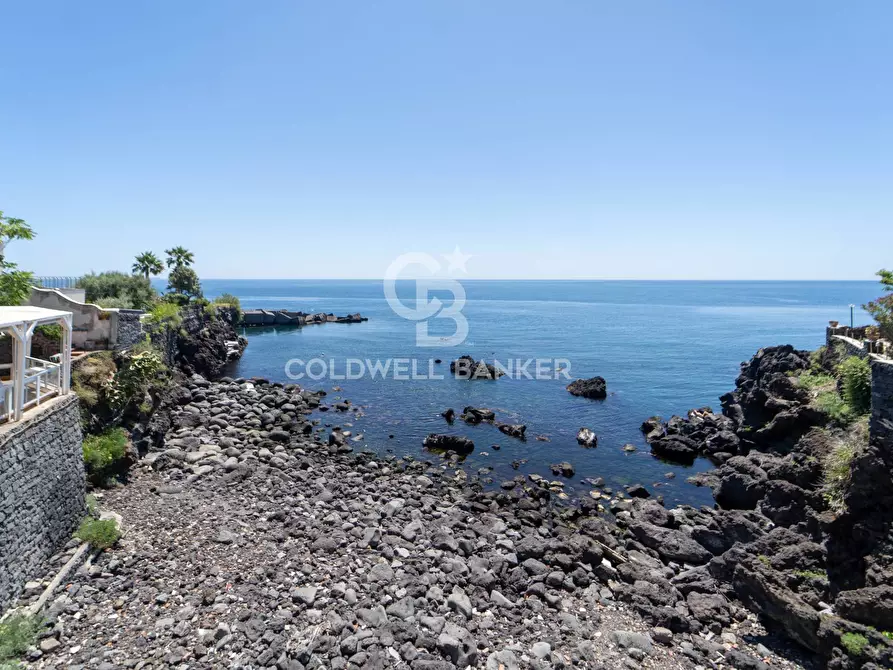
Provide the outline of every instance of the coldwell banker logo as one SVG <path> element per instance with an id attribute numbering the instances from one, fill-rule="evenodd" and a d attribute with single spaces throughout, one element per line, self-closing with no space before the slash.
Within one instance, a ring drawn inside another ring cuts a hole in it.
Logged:
<path id="1" fill-rule="evenodd" d="M 419 252 L 411 252 L 400 256 L 387 268 L 383 283 L 386 300 L 394 312 L 405 319 L 416 322 L 416 344 L 420 347 L 431 347 L 458 346 L 464 342 L 469 332 L 468 321 L 462 313 L 466 299 L 465 291 L 460 282 L 449 277 L 437 276 L 443 269 L 443 264 L 430 254 Z M 401 301 L 397 294 L 397 280 L 410 273 L 415 284 L 415 303 L 411 306 Z M 448 262 L 447 273 L 467 272 L 465 265 L 472 256 L 463 254 L 457 245 L 452 254 L 442 256 Z M 455 327 L 454 333 L 445 336 L 429 334 L 429 322 L 435 319 L 450 319 Z M 453 300 L 446 304 L 431 292 L 450 292 Z"/>

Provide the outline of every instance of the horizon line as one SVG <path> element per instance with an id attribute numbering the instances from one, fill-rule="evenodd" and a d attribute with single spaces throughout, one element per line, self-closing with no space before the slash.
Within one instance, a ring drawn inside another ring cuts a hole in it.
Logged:
<path id="1" fill-rule="evenodd" d="M 687 278 L 682 279 L 676 278 L 661 279 L 657 278 L 483 278 L 450 276 L 449 278 L 460 282 L 465 281 L 494 282 L 729 282 L 841 282 L 856 282 L 877 283 L 878 279 L 782 279 L 778 278 L 760 279 L 747 279 Z M 200 281 L 348 281 L 381 282 L 385 278 L 377 277 L 370 278 L 320 277 L 200 277 Z M 396 281 L 413 281 L 418 277 L 404 277 Z M 167 277 L 159 275 L 151 279 L 163 279 Z"/>

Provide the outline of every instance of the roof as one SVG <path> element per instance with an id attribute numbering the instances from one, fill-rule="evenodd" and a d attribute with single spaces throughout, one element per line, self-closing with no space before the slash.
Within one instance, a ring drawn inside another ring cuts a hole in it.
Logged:
<path id="1" fill-rule="evenodd" d="M 0 328 L 6 328 L 13 325 L 20 324 L 43 323 L 56 321 L 63 318 L 71 318 L 71 312 L 50 309 L 27 305 L 25 306 L 0 306 Z"/>

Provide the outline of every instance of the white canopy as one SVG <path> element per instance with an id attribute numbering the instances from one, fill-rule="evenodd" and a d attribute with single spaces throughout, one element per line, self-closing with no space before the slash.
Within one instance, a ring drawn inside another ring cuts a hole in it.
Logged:
<path id="1" fill-rule="evenodd" d="M 19 324 L 31 325 L 31 323 L 38 325 L 45 323 L 58 322 L 62 320 L 66 320 L 70 323 L 72 314 L 69 312 L 26 305 L 24 306 L 0 306 L 0 329 L 2 329 Z"/>
<path id="2" fill-rule="evenodd" d="M 2 418 L 12 421 L 21 420 L 24 409 L 41 403 L 41 399 L 57 394 L 66 395 L 69 391 L 71 366 L 72 318 L 71 312 L 27 305 L 23 306 L 0 306 L 0 333 L 11 335 L 13 343 L 13 359 L 11 364 L 0 366 L 10 371 L 10 382 L 2 382 L 0 402 Z M 57 364 L 31 357 L 31 339 L 37 325 L 58 323 L 62 327 L 61 359 Z"/>

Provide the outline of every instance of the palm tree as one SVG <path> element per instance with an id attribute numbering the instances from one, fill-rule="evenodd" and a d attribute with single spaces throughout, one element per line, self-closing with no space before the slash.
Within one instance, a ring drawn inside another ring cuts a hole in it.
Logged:
<path id="1" fill-rule="evenodd" d="M 182 246 L 177 246 L 165 251 L 167 255 L 167 263 L 168 267 L 187 267 L 193 263 L 194 259 L 193 254 Z"/>
<path id="2" fill-rule="evenodd" d="M 132 267 L 133 274 L 142 274 L 147 280 L 152 275 L 157 275 L 163 271 L 164 266 L 160 259 L 151 251 L 147 251 L 140 254 L 135 257 L 135 262 Z"/>

